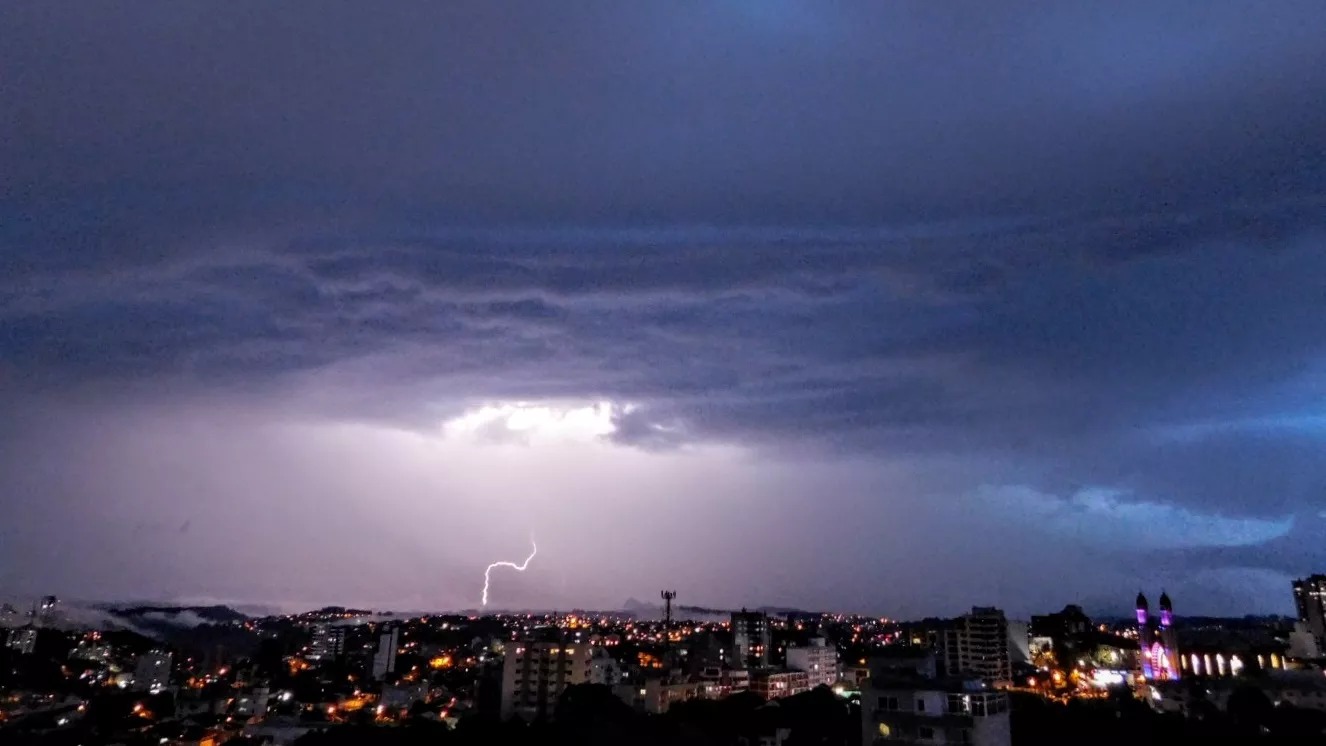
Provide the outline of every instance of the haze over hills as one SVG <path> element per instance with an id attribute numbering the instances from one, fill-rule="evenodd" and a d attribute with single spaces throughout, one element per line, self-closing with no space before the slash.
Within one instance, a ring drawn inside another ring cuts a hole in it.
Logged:
<path id="1" fill-rule="evenodd" d="M 41 614 L 40 626 L 64 630 L 101 629 L 124 629 L 151 637 L 159 637 L 175 630 L 229 624 L 251 618 L 247 615 L 226 605 L 182 606 L 155 603 L 144 604 L 105 603 L 61 600 L 51 612 Z M 32 603 L 23 599 L 3 599 L 8 612 L 0 615 L 0 626 L 15 627 L 31 623 Z"/>
<path id="2" fill-rule="evenodd" d="M 673 619 L 700 621 L 726 621 L 735 609 L 719 609 L 679 604 L 673 604 Z M 662 604 L 653 604 L 630 597 L 622 604 L 622 612 L 643 620 L 655 620 L 662 619 L 664 615 L 664 608 Z M 787 607 L 760 606 L 749 610 L 762 612 L 775 616 L 784 616 L 791 613 L 807 613 L 803 610 Z"/>

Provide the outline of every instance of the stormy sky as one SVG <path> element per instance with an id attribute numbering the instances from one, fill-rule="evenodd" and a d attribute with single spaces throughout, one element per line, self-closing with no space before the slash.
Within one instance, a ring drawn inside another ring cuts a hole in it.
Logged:
<path id="1" fill-rule="evenodd" d="M 1169 591 L 1178 613 L 1289 613 L 1289 578 L 1326 568 L 1326 6 L 1316 0 L 1072 3 L 773 0 L 386 3 L 137 1 L 8 3 L 0 6 L 0 532 L 0 593 L 436 609 L 477 607 L 485 564 L 540 551 L 524 574 L 494 570 L 493 607 L 610 607 L 675 587 L 682 602 L 720 607 L 770 604 L 908 615 L 953 613 L 990 603 L 1020 615 L 1078 602 L 1097 612 L 1124 609 L 1139 588 Z"/>

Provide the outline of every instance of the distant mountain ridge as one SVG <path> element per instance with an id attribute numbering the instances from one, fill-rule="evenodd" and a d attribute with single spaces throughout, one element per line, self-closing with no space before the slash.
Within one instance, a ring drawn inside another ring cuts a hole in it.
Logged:
<path id="1" fill-rule="evenodd" d="M 248 620 L 248 616 L 228 606 L 223 605 L 189 606 L 154 605 L 114 606 L 105 607 L 108 612 L 138 625 L 151 627 L 160 625 L 194 627 L 210 624 L 230 624 Z"/>
<path id="2" fill-rule="evenodd" d="M 40 615 L 36 621 L 42 626 L 66 631 L 119 629 L 158 639 L 168 638 L 178 632 L 206 627 L 227 627 L 246 620 L 249 616 L 224 605 L 201 605 L 189 606 L 158 603 L 91 603 L 75 601 L 61 601 L 52 609 Z M 5 605 L 13 611 L 0 615 L 0 626 L 16 627 L 32 623 L 31 606 L 20 601 Z"/>
<path id="3" fill-rule="evenodd" d="M 734 609 L 719 609 L 679 604 L 673 604 L 673 619 L 697 621 L 723 621 L 729 619 Z M 622 612 L 643 619 L 662 619 L 664 611 L 663 605 L 644 602 L 632 597 L 627 599 L 622 606 Z M 784 616 L 788 614 L 805 614 L 803 610 L 785 607 L 761 606 L 749 610 L 763 613 L 773 616 Z"/>

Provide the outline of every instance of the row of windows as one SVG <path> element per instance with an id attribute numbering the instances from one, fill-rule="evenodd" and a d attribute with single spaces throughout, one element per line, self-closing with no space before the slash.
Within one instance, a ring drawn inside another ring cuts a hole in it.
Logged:
<path id="1" fill-rule="evenodd" d="M 954 714 L 968 714 L 980 717 L 1002 713 L 1008 711 L 1008 700 L 1003 694 L 948 694 L 947 699 L 947 712 Z M 893 695 L 885 695 L 878 698 L 877 709 L 883 712 L 901 712 L 907 700 Z M 914 701 L 914 709 L 906 710 L 921 713 L 928 712 L 926 699 L 917 697 Z"/>
<path id="2" fill-rule="evenodd" d="M 881 696 L 878 701 L 878 710 L 886 712 L 899 712 L 904 711 L 903 706 L 908 701 L 895 696 Z M 911 711 L 923 713 L 927 711 L 927 704 L 925 699 L 917 697 L 914 701 L 914 708 L 905 711 Z"/>
<path id="3" fill-rule="evenodd" d="M 561 663 L 541 663 L 537 664 L 524 662 L 517 658 L 516 663 L 518 667 L 529 669 L 547 670 L 560 668 L 569 670 L 578 664 L 574 662 L 569 661 Z M 591 662 L 585 661 L 582 665 L 587 668 L 591 667 Z"/>
<path id="4" fill-rule="evenodd" d="M 1008 710 L 1008 698 L 1002 694 L 968 695 L 949 694 L 947 703 L 949 712 L 969 714 L 980 717 L 1002 713 Z"/>
<path id="5" fill-rule="evenodd" d="M 878 727 L 878 735 L 873 739 L 873 743 L 883 745 L 895 740 L 904 739 L 922 741 L 934 741 L 936 737 L 936 732 L 934 728 L 927 726 L 920 726 L 916 729 L 914 739 L 897 729 L 885 723 L 880 723 Z M 966 728 L 955 731 L 949 731 L 946 742 L 962 744 L 972 744 L 972 732 Z"/>

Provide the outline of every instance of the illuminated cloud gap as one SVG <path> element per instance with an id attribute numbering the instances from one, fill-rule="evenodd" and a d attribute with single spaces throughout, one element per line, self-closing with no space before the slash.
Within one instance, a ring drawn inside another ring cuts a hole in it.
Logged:
<path id="1" fill-rule="evenodd" d="M 484 574 L 484 582 L 481 601 L 481 606 L 486 607 L 488 602 L 488 598 L 490 582 L 490 574 L 493 569 L 499 567 L 508 567 L 520 572 L 524 572 L 530 561 L 534 558 L 537 553 L 537 546 L 531 533 L 531 540 L 532 550 L 522 563 L 518 564 L 506 561 L 493 562 L 486 567 Z"/>

